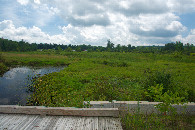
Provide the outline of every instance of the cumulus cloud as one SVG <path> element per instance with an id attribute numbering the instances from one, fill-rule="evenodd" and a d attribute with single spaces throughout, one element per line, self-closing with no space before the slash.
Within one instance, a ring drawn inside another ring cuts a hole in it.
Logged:
<path id="1" fill-rule="evenodd" d="M 0 37 L 4 37 L 5 38 L 19 41 L 19 40 L 23 39 L 32 43 L 33 42 L 41 42 L 48 41 L 49 35 L 48 35 L 41 31 L 41 29 L 35 26 L 31 27 L 33 28 L 20 27 L 16 28 L 12 21 L 8 20 L 3 20 L 5 21 L 0 22 Z"/>
<path id="2" fill-rule="evenodd" d="M 150 37 L 140 36 L 130 32 L 129 29 L 122 25 L 123 24 L 114 25 L 106 27 L 94 25 L 91 27 L 75 27 L 70 24 L 66 26 L 61 27 L 58 29 L 61 29 L 63 33 L 61 34 L 55 35 L 51 35 L 47 34 L 44 32 L 38 27 L 34 26 L 30 28 L 23 27 L 23 26 L 16 28 L 11 20 L 5 20 L 1 22 L 0 23 L 0 37 L 4 37 L 5 38 L 19 41 L 22 39 L 28 42 L 33 43 L 48 43 L 69 44 L 86 44 L 97 45 L 106 46 L 107 39 L 111 39 L 112 42 L 116 45 L 116 44 L 120 44 L 124 45 L 131 44 L 136 46 L 141 45 L 151 45 L 149 44 L 161 45 L 170 41 L 178 41 L 193 43 L 195 42 L 195 29 L 191 30 L 191 31 L 188 36 L 184 38 L 180 35 L 178 35 L 173 38 L 166 38 L 151 36 Z"/>
<path id="3" fill-rule="evenodd" d="M 137 17 L 131 18 L 130 20 L 132 25 L 130 28 L 131 31 L 136 34 L 143 36 L 163 37 L 173 37 L 177 35 L 181 32 L 186 30 L 186 27 L 184 26 L 178 21 L 176 21 L 180 18 L 171 13 L 166 13 L 164 14 L 158 14 L 156 15 L 152 14 L 144 15 L 140 15 Z"/>
<path id="4" fill-rule="evenodd" d="M 29 15 L 30 20 L 34 21 L 34 24 L 37 26 L 44 26 L 48 24 L 55 16 L 56 14 L 57 16 L 60 11 L 56 8 L 52 7 L 48 7 L 48 6 L 44 4 L 42 5 L 34 5 L 32 8 L 32 10 L 35 12 L 30 12 L 30 17 Z"/>
<path id="5" fill-rule="evenodd" d="M 128 44 L 133 38 L 133 34 L 131 35 L 126 35 L 126 34 L 123 29 L 118 29 L 117 31 L 115 26 L 112 26 L 108 27 L 105 29 L 104 27 L 95 25 L 92 27 L 75 27 L 70 24 L 66 26 L 60 27 L 60 28 L 63 32 L 62 34 L 54 35 L 49 35 L 45 33 L 39 28 L 35 26 L 31 27 L 32 28 L 20 27 L 16 28 L 11 20 L 5 20 L 1 22 L 0 23 L 0 37 L 4 37 L 5 38 L 19 41 L 19 40 L 23 39 L 31 43 L 37 42 L 35 43 L 48 43 L 69 44 L 86 44 L 97 45 L 101 45 L 105 46 L 106 44 L 107 39 L 109 39 L 113 38 L 112 41 L 119 44 Z M 126 40 L 121 40 L 124 39 Z"/>
<path id="6" fill-rule="evenodd" d="M 25 26 L 32 25 L 39 26 L 39 27 L 48 25 L 49 22 L 56 18 L 60 12 L 60 10 L 59 9 L 52 6 L 53 5 L 48 5 L 44 3 L 40 3 L 42 2 L 39 0 L 17 0 L 17 2 L 13 0 L 7 0 L 7 2 L 4 2 L 2 5 L 0 1 L 0 9 L 1 13 L 0 20 L 6 20 L 6 19 L 14 21 L 14 23 L 18 26 Z M 9 4 L 12 3 L 14 4 Z"/>
<path id="7" fill-rule="evenodd" d="M 180 41 L 184 43 L 186 43 L 195 44 L 195 29 L 191 29 L 191 30 L 187 36 L 185 37 L 181 36 L 183 35 L 178 35 L 172 38 L 172 41 Z"/>
<path id="8" fill-rule="evenodd" d="M 61 12 L 60 16 L 66 21 L 71 24 L 75 26 L 86 26 L 99 25 L 106 26 L 110 24 L 109 16 L 108 16 L 104 6 L 102 4 L 104 3 L 100 3 L 96 1 L 84 0 L 83 1 L 77 0 L 72 1 L 68 0 L 60 1 L 62 0 L 56 0 L 52 2 L 50 1 L 44 2 L 46 3 L 51 5 L 51 4 L 58 8 Z M 66 8 L 64 8 L 64 5 L 66 5 Z"/>
<path id="9" fill-rule="evenodd" d="M 1 22 L 0 23 L 0 29 L 1 31 L 8 28 L 11 29 L 15 28 L 14 27 L 13 22 L 9 20 L 5 20 Z"/>
<path id="10" fill-rule="evenodd" d="M 114 11 L 119 12 L 127 16 L 137 15 L 142 14 L 159 14 L 164 13 L 169 11 L 168 7 L 166 3 L 167 2 L 162 2 L 162 0 L 123 0 L 121 1 L 115 0 L 115 3 L 111 2 L 113 3 L 113 6 L 110 8 Z"/>
<path id="11" fill-rule="evenodd" d="M 34 26 L 30 28 L 22 27 L 24 26 L 16 28 L 12 21 L 8 20 L 3 20 L 5 21 L 0 22 L 0 37 L 4 37 L 5 38 L 14 40 L 19 41 L 22 39 L 28 42 L 32 43 L 36 42 L 37 43 L 49 43 L 68 44 L 83 44 L 91 41 L 94 40 L 94 37 L 86 35 L 90 33 L 86 28 L 84 29 L 81 27 L 74 27 L 71 25 L 60 27 L 60 28 L 63 32 L 62 34 L 56 35 L 51 35 L 51 36 L 45 33 L 38 27 Z M 96 37 L 94 42 L 101 40 Z M 97 29 L 96 32 L 98 32 Z M 92 34 L 93 36 L 93 33 Z M 97 37 L 97 34 L 96 35 Z"/>
<path id="12" fill-rule="evenodd" d="M 43 3 L 57 7 L 62 13 L 60 14 L 64 20 L 69 22 L 73 25 L 87 26 L 91 26 L 95 24 L 98 25 L 106 26 L 113 23 L 110 21 L 110 17 L 107 13 L 113 13 L 115 14 L 120 13 L 121 15 L 125 15 L 126 17 L 137 16 L 146 14 L 154 14 L 159 15 L 167 13 L 180 13 L 191 12 L 195 11 L 195 0 L 187 0 L 183 1 L 173 0 L 164 0 L 166 1 L 158 0 L 112 0 L 108 1 L 98 0 L 73 0 L 75 1 L 69 0 L 56 0 L 52 1 L 48 0 L 42 0 Z M 64 8 L 64 5 L 66 5 L 66 8 Z"/>
<path id="13" fill-rule="evenodd" d="M 57 0 L 51 1 L 47 0 L 43 0 L 42 2 L 56 7 L 60 10 L 61 10 L 61 14 L 60 14 L 64 20 L 75 26 L 91 26 L 96 25 L 107 26 L 114 23 L 111 20 L 109 14 L 113 13 L 114 14 L 121 13 L 119 14 L 124 15 L 128 17 L 137 15 L 142 14 L 159 14 L 164 13 L 169 11 L 168 7 L 166 2 L 162 2 L 161 0 L 135 0 L 137 1 L 129 0 L 123 0 L 119 1 L 117 0 L 107 1 L 99 0 L 101 1 L 91 0 L 81 0 L 83 1 L 77 0 L 72 1 L 68 0 L 63 0 L 65 1 Z M 66 8 L 64 8 L 64 5 L 66 5 Z"/>
<path id="14" fill-rule="evenodd" d="M 40 4 L 40 0 L 34 0 L 34 3 L 39 4 Z"/>
<path id="15" fill-rule="evenodd" d="M 188 36 L 185 38 L 185 42 L 187 42 L 195 44 L 195 29 L 192 29 Z"/>
<path id="16" fill-rule="evenodd" d="M 186 13 L 190 13 L 191 11 L 191 13 L 195 12 L 195 0 L 168 0 L 167 3 L 168 8 L 173 12 L 179 13 L 181 14 Z"/>
<path id="17" fill-rule="evenodd" d="M 22 5 L 27 5 L 29 1 L 30 0 L 18 0 L 16 1 Z"/>
<path id="18" fill-rule="evenodd" d="M 86 27 L 96 25 L 104 26 L 106 28 L 110 26 L 117 26 L 116 20 L 112 17 L 118 17 L 117 19 L 122 21 L 123 27 L 129 28 L 131 32 L 137 35 L 149 37 L 153 36 L 154 37 L 173 37 L 177 35 L 186 29 L 179 21 L 179 17 L 172 12 L 176 11 L 173 7 L 174 0 L 167 0 L 162 2 L 162 0 L 125 0 L 117 1 L 119 0 L 105 1 L 85 0 L 81 1 L 79 0 L 71 1 L 67 0 L 63 1 L 59 0 L 52 1 L 44 0 L 44 3 L 55 5 L 55 7 L 63 12 L 59 14 L 63 19 L 69 23 L 74 26 L 82 26 Z M 186 3 L 176 2 L 179 6 L 182 4 Z M 128 22 L 124 21 L 124 19 L 128 19 Z M 67 8 L 64 8 L 64 5 L 67 5 Z"/>
<path id="19" fill-rule="evenodd" d="M 158 43 L 160 44 L 181 37 L 181 33 L 187 29 L 180 21 L 178 13 L 186 13 L 195 11 L 195 0 L 187 0 L 183 1 L 173 0 L 120 0 L 72 0 L 16 0 L 24 8 L 22 9 L 23 15 L 19 15 L 25 23 L 32 23 L 32 26 L 26 27 L 24 23 L 19 26 L 15 23 L 15 19 L 0 22 L 0 36 L 6 37 L 12 39 L 18 40 L 25 39 L 30 42 L 39 42 L 71 44 L 81 44 L 104 45 L 106 44 L 107 39 L 109 39 L 116 44 L 121 44 L 125 45 L 129 44 L 136 45 L 145 45 Z M 49 23 L 53 20 L 55 22 L 55 17 L 59 17 L 65 23 L 59 28 L 62 33 L 57 35 L 50 35 L 42 31 L 41 27 L 49 25 L 50 26 L 54 26 Z M 193 29 L 186 40 L 193 39 Z"/>

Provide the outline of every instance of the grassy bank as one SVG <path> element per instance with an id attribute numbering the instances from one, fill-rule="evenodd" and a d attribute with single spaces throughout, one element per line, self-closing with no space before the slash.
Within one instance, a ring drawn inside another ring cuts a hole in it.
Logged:
<path id="1" fill-rule="evenodd" d="M 57 55 L 53 54 L 47 54 L 36 52 L 25 52 L 21 53 L 15 52 L 6 52 L 2 53 L 2 58 L 3 56 L 4 61 L 3 61 L 6 66 L 14 66 L 19 65 L 36 66 L 54 66 L 65 65 L 69 64 L 66 56 Z"/>
<path id="2" fill-rule="evenodd" d="M 1 52 L 0 54 L 0 76 L 2 76 L 5 72 L 9 70 L 9 69 L 5 64 L 5 60 Z"/>

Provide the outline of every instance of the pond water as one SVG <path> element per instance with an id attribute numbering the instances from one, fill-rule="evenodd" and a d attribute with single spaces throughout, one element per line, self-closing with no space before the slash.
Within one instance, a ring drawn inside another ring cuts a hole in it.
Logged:
<path id="1" fill-rule="evenodd" d="M 18 67 L 16 68 L 12 68 L 1 77 L 0 78 L 0 105 L 25 105 L 31 93 L 27 92 L 27 85 L 32 84 L 31 80 L 28 79 L 31 78 L 37 75 L 43 76 L 42 75 L 54 72 L 58 72 L 64 68 L 65 67 L 48 67 L 40 68 L 22 67 Z"/>

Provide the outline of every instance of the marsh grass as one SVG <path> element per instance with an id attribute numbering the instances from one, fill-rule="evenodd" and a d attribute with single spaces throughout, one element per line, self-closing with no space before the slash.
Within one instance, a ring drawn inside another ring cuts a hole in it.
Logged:
<path id="1" fill-rule="evenodd" d="M 30 105 L 35 105 L 33 102 L 37 102 L 37 105 L 52 106 L 82 107 L 83 101 L 88 101 L 95 100 L 99 101 L 106 100 L 110 101 L 115 100 L 128 100 L 146 100 L 155 101 L 151 94 L 150 97 L 146 94 L 151 93 L 148 89 L 158 84 L 163 85 L 163 89 L 161 95 L 165 93 L 164 97 L 167 98 L 173 96 L 177 92 L 179 97 L 184 97 L 184 101 L 194 101 L 193 90 L 195 85 L 194 80 L 195 66 L 194 57 L 185 55 L 180 56 L 183 58 L 176 59 L 179 57 L 174 58 L 174 55 L 169 54 L 155 54 L 129 53 L 107 52 L 61 52 L 58 55 L 54 54 L 46 55 L 46 54 L 27 54 L 30 58 L 32 56 L 34 61 L 40 60 L 40 61 L 45 63 L 45 60 L 52 63 L 54 59 L 67 63 L 71 64 L 61 72 L 49 74 L 39 78 L 35 82 L 36 91 L 32 96 Z M 23 60 L 27 57 L 26 57 L 21 59 Z"/>
<path id="2" fill-rule="evenodd" d="M 30 52 L 25 52 L 21 53 L 15 52 L 4 53 L 6 52 L 2 53 L 3 56 L 5 60 L 3 61 L 5 65 L 10 66 L 22 65 L 35 66 L 55 66 L 68 65 L 69 63 L 66 56 L 51 54 L 53 55 L 42 54 L 38 54 Z"/>
<path id="3" fill-rule="evenodd" d="M 51 73 L 35 79 L 30 89 L 33 92 L 29 100 L 27 105 L 36 105 L 58 107 L 83 107 L 83 101 L 101 101 L 105 100 L 110 101 L 114 100 L 123 101 L 143 100 L 158 101 L 169 99 L 168 106 L 171 102 L 170 99 L 181 99 L 185 101 L 195 101 L 194 94 L 195 79 L 194 75 L 195 71 L 195 58 L 193 55 L 173 54 L 134 53 L 104 52 L 67 52 L 61 51 L 57 53 L 49 51 L 35 52 L 27 52 L 23 53 L 15 52 L 7 52 L 2 53 L 3 59 L 0 65 L 10 66 L 19 65 L 44 66 L 69 65 L 65 69 L 57 73 L 58 72 Z M 133 114 L 129 113 L 122 117 L 122 123 L 125 129 L 193 129 L 194 116 L 176 115 L 156 115 L 158 114 L 144 115 L 138 112 Z M 160 89 L 160 93 L 155 93 L 155 91 L 159 92 Z"/>

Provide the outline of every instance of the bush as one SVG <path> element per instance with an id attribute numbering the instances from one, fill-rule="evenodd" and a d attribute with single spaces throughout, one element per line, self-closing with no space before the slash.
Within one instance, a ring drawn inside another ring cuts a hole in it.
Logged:
<path id="1" fill-rule="evenodd" d="M 145 81 L 144 82 L 144 86 L 147 90 L 148 88 L 148 87 L 152 86 L 156 86 L 157 84 L 162 85 L 164 86 L 162 91 L 164 92 L 162 93 L 166 92 L 172 88 L 171 79 L 172 81 L 171 77 L 172 78 L 170 73 L 162 72 L 157 71 L 157 72 L 152 73 L 148 73 Z"/>
<path id="2" fill-rule="evenodd" d="M 165 71 L 161 72 L 158 71 L 153 73 L 152 72 L 148 73 L 144 82 L 143 85 L 146 90 L 147 98 L 148 101 L 163 101 L 163 95 L 164 97 L 167 93 L 171 98 L 176 94 L 179 98 L 183 97 L 182 98 L 184 102 L 184 97 L 187 101 L 191 95 L 190 91 L 186 88 L 182 87 L 181 84 L 173 82 L 174 79 L 173 78 L 170 73 L 164 72 Z M 157 100 L 157 95 L 161 96 L 160 97 L 159 96 Z M 149 95 L 151 96 L 148 96 Z"/>
<path id="3" fill-rule="evenodd" d="M 118 61 L 110 61 L 104 60 L 102 63 L 102 64 L 114 67 L 128 67 L 128 63 L 127 63 L 123 61 L 124 62 Z"/>

